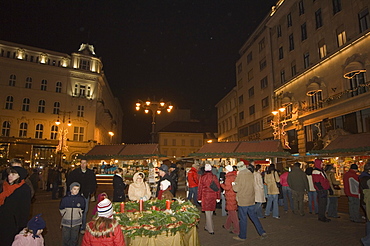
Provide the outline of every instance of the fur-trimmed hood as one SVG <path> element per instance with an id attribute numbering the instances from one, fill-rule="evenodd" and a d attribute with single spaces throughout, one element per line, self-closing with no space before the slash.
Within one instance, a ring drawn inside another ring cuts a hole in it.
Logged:
<path id="1" fill-rule="evenodd" d="M 94 225 L 97 222 L 93 220 L 89 222 L 86 227 L 86 231 L 87 229 L 91 235 L 95 237 L 106 237 L 113 233 L 116 227 L 120 225 L 119 224 L 115 219 L 113 219 L 111 224 L 110 227 L 106 228 L 108 227 L 103 228 L 104 225 L 101 225 L 99 230 L 95 230 Z"/>

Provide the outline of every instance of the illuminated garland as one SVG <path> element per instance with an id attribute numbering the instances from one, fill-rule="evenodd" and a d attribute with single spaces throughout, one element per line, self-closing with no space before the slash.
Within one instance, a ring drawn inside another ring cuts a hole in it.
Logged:
<path id="1" fill-rule="evenodd" d="M 362 87 L 366 87 L 370 88 L 370 81 L 366 82 L 365 84 L 361 84 L 357 87 L 353 89 L 348 89 L 341 92 L 325 99 L 321 101 L 324 102 L 329 102 L 333 100 L 341 98 L 344 94 L 347 94 L 352 93 L 357 91 Z"/>
<path id="2" fill-rule="evenodd" d="M 121 226 L 124 234 L 128 237 L 133 238 L 137 236 L 146 236 L 151 237 L 159 235 L 163 233 L 167 235 L 173 235 L 180 231 L 186 233 L 200 221 L 200 212 L 191 202 L 178 199 L 171 204 L 171 210 L 165 210 L 166 206 L 166 200 L 153 199 L 144 202 L 144 207 L 143 212 L 139 212 L 139 203 L 130 201 L 125 203 L 125 212 L 120 214 L 120 203 L 114 203 L 113 206 L 115 212 L 114 216 Z M 156 209 L 152 209 L 154 205 Z"/>

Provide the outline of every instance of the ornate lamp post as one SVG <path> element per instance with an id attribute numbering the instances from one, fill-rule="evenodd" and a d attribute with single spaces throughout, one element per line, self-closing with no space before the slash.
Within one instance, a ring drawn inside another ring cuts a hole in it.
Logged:
<path id="1" fill-rule="evenodd" d="M 284 128 L 287 124 L 288 123 L 284 120 L 281 120 L 284 112 L 285 112 L 285 108 L 283 107 L 276 110 L 271 113 L 274 115 L 274 119 L 271 121 L 271 125 L 273 129 L 274 140 L 275 139 L 280 139 L 284 147 L 290 149 L 289 144 L 286 133 L 284 129 Z"/>
<path id="2" fill-rule="evenodd" d="M 110 142 L 112 145 L 113 140 L 114 132 L 110 131 L 109 130 L 108 134 L 110 137 Z"/>
<path id="3" fill-rule="evenodd" d="M 136 110 L 138 111 L 142 108 L 147 115 L 151 110 L 152 114 L 152 123 L 151 138 L 151 142 L 154 143 L 155 141 L 155 129 L 156 119 L 156 115 L 160 115 L 163 110 L 165 110 L 169 113 L 172 111 L 173 107 L 170 102 L 164 102 L 162 98 L 159 102 L 157 101 L 152 101 L 148 98 L 149 99 L 144 102 L 142 100 L 138 100 L 136 104 Z"/>
<path id="4" fill-rule="evenodd" d="M 58 154 L 58 167 L 62 167 L 62 163 L 66 158 L 66 157 L 63 152 L 68 152 L 67 139 L 68 129 L 65 125 L 69 126 L 68 127 L 72 126 L 72 124 L 70 118 L 70 110 L 69 112 L 63 111 L 59 111 L 58 118 L 56 122 L 55 123 L 59 128 L 59 142 L 56 151 Z M 68 113 L 68 121 L 66 121 L 66 116 Z M 61 121 L 60 118 L 60 113 L 62 116 Z"/>

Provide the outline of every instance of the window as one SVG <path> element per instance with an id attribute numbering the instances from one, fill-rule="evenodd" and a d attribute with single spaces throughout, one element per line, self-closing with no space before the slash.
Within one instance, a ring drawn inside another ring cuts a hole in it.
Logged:
<path id="1" fill-rule="evenodd" d="M 365 73 L 360 73 L 350 79 L 349 80 L 350 84 L 350 88 L 352 91 L 352 97 L 362 94 L 368 91 L 368 87 L 366 86 Z"/>
<path id="2" fill-rule="evenodd" d="M 27 137 L 27 132 L 28 124 L 24 122 L 23 122 L 20 124 L 19 137 L 25 137 L 23 138 Z"/>
<path id="3" fill-rule="evenodd" d="M 78 105 L 77 113 L 77 117 L 84 117 L 84 106 L 80 105 Z"/>
<path id="4" fill-rule="evenodd" d="M 319 91 L 314 94 L 315 95 L 310 96 L 309 105 L 309 109 L 311 110 L 315 110 L 321 108 L 322 108 L 322 91 Z"/>
<path id="5" fill-rule="evenodd" d="M 300 0 L 298 4 L 299 10 L 299 15 L 301 15 L 305 13 L 304 5 L 303 0 L 301 0 L 301 2 Z"/>
<path id="6" fill-rule="evenodd" d="M 304 60 L 304 68 L 308 68 L 310 66 L 309 57 L 309 52 L 305 52 L 307 53 L 304 53 L 304 58 L 303 56 Z"/>
<path id="7" fill-rule="evenodd" d="M 316 29 L 317 29 L 321 27 L 322 27 L 323 23 L 321 9 L 318 9 L 315 13 Z"/>
<path id="8" fill-rule="evenodd" d="M 290 34 L 289 37 L 289 51 L 295 50 L 294 49 L 294 39 L 293 34 Z"/>
<path id="9" fill-rule="evenodd" d="M 257 122 L 249 126 L 249 135 L 260 132 L 261 126 L 260 122 Z"/>
<path id="10" fill-rule="evenodd" d="M 10 74 L 9 81 L 9 86 L 15 86 L 16 80 L 16 75 L 12 74 L 11 76 Z"/>
<path id="11" fill-rule="evenodd" d="M 248 81 L 252 80 L 253 78 L 253 69 L 251 69 L 248 73 Z"/>
<path id="12" fill-rule="evenodd" d="M 239 89 L 243 87 L 243 80 L 241 79 L 239 80 L 238 80 L 237 84 Z"/>
<path id="13" fill-rule="evenodd" d="M 239 105 L 243 104 L 244 98 L 243 100 L 243 95 L 241 95 L 241 97 L 240 95 L 238 99 L 239 101 Z"/>
<path id="14" fill-rule="evenodd" d="M 297 73 L 296 66 L 296 64 L 294 60 L 291 64 L 291 74 L 293 78 Z"/>
<path id="15" fill-rule="evenodd" d="M 240 112 L 239 113 L 239 118 L 240 122 L 242 120 L 244 120 L 244 111 Z"/>
<path id="16" fill-rule="evenodd" d="M 7 96 L 6 100 L 5 109 L 9 109 L 9 110 L 13 109 L 13 97 L 11 96 Z"/>
<path id="17" fill-rule="evenodd" d="M 307 34 L 306 23 L 305 23 L 301 25 L 301 39 L 302 41 L 307 39 Z"/>
<path id="18" fill-rule="evenodd" d="M 342 10 L 341 1 L 342 0 L 332 0 L 333 6 L 333 15 L 334 15 Z"/>
<path id="19" fill-rule="evenodd" d="M 24 98 L 23 101 L 22 107 L 22 111 L 29 111 L 30 101 L 30 99 L 28 98 Z"/>
<path id="20" fill-rule="evenodd" d="M 260 81 L 261 89 L 267 88 L 268 86 L 268 81 L 267 76 L 265 77 Z"/>
<path id="21" fill-rule="evenodd" d="M 287 16 L 287 27 L 291 27 L 292 25 L 292 17 L 290 12 Z"/>
<path id="22" fill-rule="evenodd" d="M 285 70 L 284 69 L 280 71 L 280 76 L 281 84 L 284 84 L 286 80 L 285 79 Z"/>
<path id="23" fill-rule="evenodd" d="M 358 16 L 359 20 L 360 30 L 360 32 L 363 32 L 369 28 L 369 14 L 368 9 L 364 9 L 366 10 L 361 11 Z"/>
<path id="24" fill-rule="evenodd" d="M 185 139 L 181 139 L 181 145 L 184 146 L 185 146 Z"/>
<path id="25" fill-rule="evenodd" d="M 265 39 L 263 38 L 259 43 L 259 51 L 261 52 L 265 47 Z"/>
<path id="26" fill-rule="evenodd" d="M 260 71 L 261 71 L 267 66 L 266 59 L 267 58 L 263 58 L 260 62 Z"/>
<path id="27" fill-rule="evenodd" d="M 32 78 L 31 77 L 27 77 L 26 79 L 25 88 L 30 89 L 31 89 L 32 85 Z"/>
<path id="28" fill-rule="evenodd" d="M 54 125 L 51 127 L 51 134 L 50 139 L 56 140 L 58 136 L 58 126 Z"/>
<path id="29" fill-rule="evenodd" d="M 74 131 L 73 138 L 74 141 L 78 141 L 82 142 L 84 137 L 84 127 L 74 127 Z"/>
<path id="30" fill-rule="evenodd" d="M 41 81 L 41 90 L 46 91 L 47 89 L 47 79 L 46 81 L 45 79 Z"/>
<path id="31" fill-rule="evenodd" d="M 176 139 L 172 139 L 172 146 L 176 146 Z"/>
<path id="32" fill-rule="evenodd" d="M 261 102 L 262 102 L 262 107 L 263 109 L 269 106 L 269 97 L 264 97 L 266 98 L 263 98 Z"/>
<path id="33" fill-rule="evenodd" d="M 56 91 L 57 93 L 61 93 L 62 89 L 62 83 L 58 81 L 57 83 L 56 81 Z"/>
<path id="34" fill-rule="evenodd" d="M 192 146 L 193 147 L 195 143 L 194 140 L 195 139 L 190 139 L 190 146 Z"/>
<path id="35" fill-rule="evenodd" d="M 238 66 L 238 73 L 239 75 L 242 71 L 242 64 L 241 62 Z"/>
<path id="36" fill-rule="evenodd" d="M 254 95 L 254 87 L 255 86 L 251 87 L 248 91 L 249 98 L 253 97 Z"/>
<path id="37" fill-rule="evenodd" d="M 277 25 L 277 37 L 281 37 L 282 36 L 282 32 L 281 25 Z"/>
<path id="38" fill-rule="evenodd" d="M 283 59 L 284 57 L 283 47 L 280 47 L 279 50 L 279 60 Z"/>
<path id="39" fill-rule="evenodd" d="M 336 32 L 337 34 L 338 47 L 340 47 L 346 43 L 346 32 L 344 31 L 344 27 L 343 25 L 339 27 Z"/>
<path id="40" fill-rule="evenodd" d="M 75 86 L 74 95 L 77 96 L 85 98 L 86 96 L 89 97 L 91 96 L 91 87 L 89 86 L 84 85 L 80 84 L 75 84 Z"/>
<path id="41" fill-rule="evenodd" d="M 252 53 L 251 51 L 247 56 L 247 64 L 248 64 L 253 60 Z"/>
<path id="42" fill-rule="evenodd" d="M 162 141 L 164 141 L 163 144 L 164 145 L 168 145 L 168 139 L 166 138 Z"/>
<path id="43" fill-rule="evenodd" d="M 60 102 L 54 102 L 53 109 L 53 114 L 59 114 L 60 108 Z"/>
<path id="44" fill-rule="evenodd" d="M 43 125 L 41 124 L 37 124 L 36 127 L 35 138 L 37 138 L 41 139 L 43 136 Z"/>
<path id="45" fill-rule="evenodd" d="M 80 62 L 80 69 L 86 70 L 90 70 L 90 62 L 89 60 L 81 59 Z"/>
<path id="46" fill-rule="evenodd" d="M 39 100 L 38 109 L 38 113 L 45 113 L 45 100 Z"/>
<path id="47" fill-rule="evenodd" d="M 4 121 L 2 125 L 2 131 L 1 135 L 4 137 L 9 137 L 10 135 L 10 122 L 8 121 Z"/>
<path id="48" fill-rule="evenodd" d="M 255 114 L 255 105 L 253 105 L 249 107 L 249 115 L 251 115 Z"/>
<path id="49" fill-rule="evenodd" d="M 318 44 L 319 54 L 319 58 L 321 59 L 327 55 L 327 50 L 326 46 L 325 41 L 323 38 Z"/>

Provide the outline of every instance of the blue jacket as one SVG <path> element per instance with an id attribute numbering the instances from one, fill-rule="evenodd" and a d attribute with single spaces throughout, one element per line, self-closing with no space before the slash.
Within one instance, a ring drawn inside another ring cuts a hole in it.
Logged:
<path id="1" fill-rule="evenodd" d="M 85 207 L 85 199 L 79 194 L 75 195 L 71 195 L 69 191 L 68 194 L 61 200 L 59 208 L 62 218 L 61 224 L 62 226 L 71 227 L 77 226 L 82 224 L 82 219 L 83 211 Z"/>

